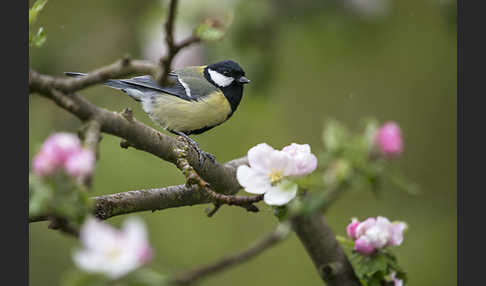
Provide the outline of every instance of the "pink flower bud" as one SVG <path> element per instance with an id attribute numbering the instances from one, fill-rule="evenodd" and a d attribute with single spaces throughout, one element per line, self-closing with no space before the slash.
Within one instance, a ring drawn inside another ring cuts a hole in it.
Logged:
<path id="1" fill-rule="evenodd" d="M 351 239 L 355 240 L 357 239 L 356 230 L 356 229 L 360 223 L 357 219 L 353 218 L 351 223 L 347 226 L 346 230 L 348 235 Z"/>
<path id="2" fill-rule="evenodd" d="M 72 176 L 80 178 L 90 174 L 93 170 L 95 161 L 95 156 L 92 151 L 86 149 L 82 149 L 77 152 L 69 156 L 65 164 L 65 168 L 67 173 Z"/>
<path id="3" fill-rule="evenodd" d="M 379 149 L 385 156 L 390 158 L 395 157 L 401 154 L 403 150 L 403 145 L 400 127 L 394 122 L 388 122 L 378 129 L 375 137 L 375 141 Z"/>
<path id="4" fill-rule="evenodd" d="M 33 159 L 32 166 L 33 172 L 37 175 L 41 177 L 49 176 L 53 174 L 56 169 L 59 165 L 58 161 L 55 157 L 45 153 L 41 152 L 40 151 Z"/>
<path id="5" fill-rule="evenodd" d="M 46 139 L 42 146 L 41 152 L 50 155 L 55 160 L 61 164 L 63 164 L 71 154 L 75 153 L 81 149 L 81 145 L 80 141 L 77 136 L 69 133 L 55 133 Z"/>
<path id="6" fill-rule="evenodd" d="M 368 239 L 368 238 L 364 236 L 359 238 L 355 241 L 354 251 L 367 256 L 371 255 L 375 250 L 375 249 Z"/>
<path id="7" fill-rule="evenodd" d="M 300 144 L 292 143 L 292 144 L 284 147 L 281 151 L 287 154 L 293 159 L 294 169 L 292 173 L 293 176 L 303 176 L 312 173 L 316 169 L 317 165 L 317 159 L 315 155 L 311 153 L 311 147 L 307 144 Z"/>

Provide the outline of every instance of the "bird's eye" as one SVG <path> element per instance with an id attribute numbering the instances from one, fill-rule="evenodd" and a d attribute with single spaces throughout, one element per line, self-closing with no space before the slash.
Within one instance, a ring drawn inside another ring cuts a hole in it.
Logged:
<path id="1" fill-rule="evenodd" d="M 229 71 L 228 70 L 224 70 L 223 73 L 224 75 L 228 75 L 229 73 Z"/>

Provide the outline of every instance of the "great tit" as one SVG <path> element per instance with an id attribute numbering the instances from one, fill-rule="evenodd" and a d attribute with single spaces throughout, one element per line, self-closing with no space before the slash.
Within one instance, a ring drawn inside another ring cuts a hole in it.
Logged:
<path id="1" fill-rule="evenodd" d="M 150 75 L 118 80 L 113 79 L 107 80 L 104 84 L 110 87 L 123 91 L 136 101 L 141 102 L 143 109 L 153 121 L 170 132 L 185 137 L 199 153 L 200 157 L 205 157 L 215 161 L 212 155 L 201 150 L 196 142 L 187 135 L 194 134 L 200 134 L 221 124 L 230 118 L 236 110 L 242 98 L 244 85 L 250 82 L 245 76 L 245 72 L 235 61 L 227 60 L 204 66 L 191 66 L 169 72 L 169 85 L 163 87 L 157 84 Z M 66 72 L 66 76 L 83 76 L 87 74 L 73 72 Z"/>

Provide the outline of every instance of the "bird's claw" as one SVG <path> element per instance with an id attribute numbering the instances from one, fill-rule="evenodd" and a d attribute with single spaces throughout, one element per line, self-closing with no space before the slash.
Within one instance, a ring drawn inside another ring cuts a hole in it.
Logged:
<path id="1" fill-rule="evenodd" d="M 201 166 L 203 165 L 205 160 L 208 159 L 213 163 L 217 163 L 216 162 L 215 156 L 209 153 L 204 151 L 201 149 L 200 148 L 196 141 L 195 141 L 184 133 L 176 133 L 176 134 L 181 136 L 186 139 L 187 142 L 195 149 L 198 154 L 199 166 Z"/>
<path id="2" fill-rule="evenodd" d="M 216 163 L 216 161 L 215 156 L 209 153 L 202 150 L 200 150 L 200 152 L 204 158 L 205 159 L 209 159 L 212 163 Z"/>

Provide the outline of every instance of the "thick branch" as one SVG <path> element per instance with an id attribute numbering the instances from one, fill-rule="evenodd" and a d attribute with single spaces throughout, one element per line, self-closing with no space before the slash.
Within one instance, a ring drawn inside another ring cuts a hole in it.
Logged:
<path id="1" fill-rule="evenodd" d="M 354 271 L 344 252 L 336 239 L 335 235 L 319 211 L 309 215 L 300 215 L 296 216 L 291 219 L 293 229 L 296 233 L 313 261 L 319 275 L 328 286 L 359 286 L 361 284 Z"/>
<path id="2" fill-rule="evenodd" d="M 238 265 L 247 261 L 285 239 L 289 233 L 289 226 L 281 223 L 275 231 L 266 237 L 256 242 L 247 249 L 209 264 L 200 267 L 195 269 L 186 271 L 177 275 L 171 279 L 169 283 L 178 285 L 185 284 L 190 284 L 198 281 L 207 276 L 218 273 Z"/>

